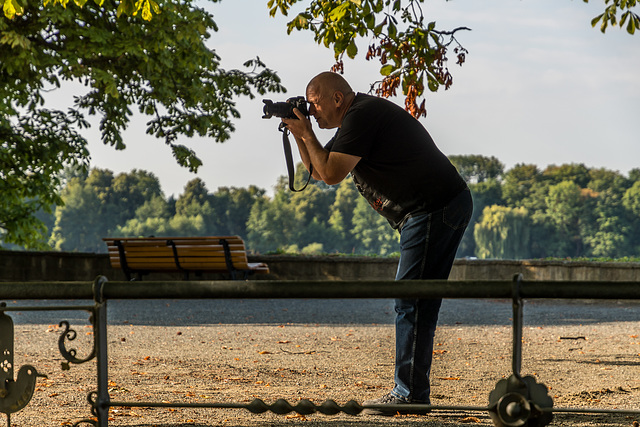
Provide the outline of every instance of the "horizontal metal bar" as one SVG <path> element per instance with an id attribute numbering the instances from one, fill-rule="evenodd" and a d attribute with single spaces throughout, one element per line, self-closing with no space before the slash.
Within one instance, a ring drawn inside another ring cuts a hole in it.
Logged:
<path id="1" fill-rule="evenodd" d="M 53 306 L 6 306 L 4 307 L 0 306 L 0 312 L 33 311 L 93 311 L 96 306 L 71 305 L 57 306 Z"/>
<path id="2" fill-rule="evenodd" d="M 23 299 L 46 299 L 57 300 L 64 299 L 93 300 L 93 282 L 67 282 L 53 281 L 51 282 L 0 282 L 0 299 L 4 300 Z"/>
<path id="3" fill-rule="evenodd" d="M 159 408 L 205 408 L 228 409 L 246 409 L 250 404 L 244 403 L 229 403 L 213 402 L 209 403 L 167 402 L 120 401 L 109 401 L 109 407 L 136 407 Z M 537 409 L 543 412 L 562 413 L 606 414 L 640 414 L 640 409 L 628 409 L 618 408 L 614 409 L 594 408 L 557 408 L 550 407 Z M 417 411 L 430 410 L 439 411 L 466 411 L 485 412 L 489 411 L 489 406 L 439 405 L 412 404 L 411 409 Z M 406 410 L 408 405 L 363 405 L 362 408 L 378 408 Z"/>
<path id="4" fill-rule="evenodd" d="M 110 407 L 128 407 L 151 408 L 207 408 L 230 409 L 242 409 L 248 405 L 244 403 L 199 403 L 177 402 L 155 402 L 133 401 L 110 401 L 108 405 Z"/>
<path id="5" fill-rule="evenodd" d="M 616 408 L 618 409 L 582 408 L 537 408 L 542 412 L 565 413 L 574 413 L 597 414 L 640 414 L 640 409 L 624 409 Z"/>
<path id="6" fill-rule="evenodd" d="M 512 299 L 512 281 L 448 280 L 374 281 L 283 281 L 258 280 L 254 281 L 159 281 L 137 282 L 123 281 L 105 282 L 101 295 L 107 299 L 200 299 L 303 298 L 337 298 L 341 299 L 364 298 L 501 298 Z M 640 283 L 633 282 L 577 281 L 521 281 L 519 291 L 522 299 L 550 298 L 569 299 L 640 299 Z M 0 299 L 94 299 L 93 282 L 0 282 Z"/>
<path id="7" fill-rule="evenodd" d="M 205 408 L 228 409 L 247 409 L 251 403 L 229 403 L 213 402 L 209 403 L 171 402 L 118 401 L 110 401 L 108 407 L 137 407 L 160 408 L 170 407 L 171 408 Z M 362 408 L 383 408 L 389 410 L 395 409 L 400 411 L 409 408 L 416 411 L 433 410 L 453 410 L 468 411 L 485 412 L 490 409 L 486 406 L 445 406 L 422 404 L 402 404 L 396 405 L 386 404 L 384 405 L 362 405 Z"/>

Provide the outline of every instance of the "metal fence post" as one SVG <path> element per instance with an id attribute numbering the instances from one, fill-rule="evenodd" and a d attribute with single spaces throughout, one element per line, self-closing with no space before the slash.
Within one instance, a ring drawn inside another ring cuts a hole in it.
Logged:
<path id="1" fill-rule="evenodd" d="M 95 414 L 98 419 L 98 427 L 108 427 L 108 413 L 110 406 L 110 398 L 108 390 L 108 353 L 107 349 L 108 345 L 107 332 L 107 302 L 103 295 L 103 287 L 107 280 L 104 276 L 100 276 L 95 280 L 93 285 L 94 299 L 96 304 L 94 313 L 95 319 L 95 337 L 97 349 L 97 396 L 94 404 Z"/>

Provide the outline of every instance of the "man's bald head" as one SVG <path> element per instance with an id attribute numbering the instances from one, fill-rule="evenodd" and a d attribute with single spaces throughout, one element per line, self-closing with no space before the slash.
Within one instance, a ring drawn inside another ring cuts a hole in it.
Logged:
<path id="1" fill-rule="evenodd" d="M 353 91 L 348 82 L 339 74 L 332 72 L 323 72 L 314 77 L 307 86 L 307 91 L 311 90 L 316 93 L 329 95 L 336 91 L 338 91 L 345 95 L 352 93 Z"/>
<path id="2" fill-rule="evenodd" d="M 340 75 L 332 72 L 323 72 L 312 79 L 307 86 L 306 93 L 307 100 L 310 105 L 309 113 L 315 117 L 319 127 L 326 129 L 334 128 L 340 126 L 345 115 L 355 97 L 354 93 L 347 81 Z"/>

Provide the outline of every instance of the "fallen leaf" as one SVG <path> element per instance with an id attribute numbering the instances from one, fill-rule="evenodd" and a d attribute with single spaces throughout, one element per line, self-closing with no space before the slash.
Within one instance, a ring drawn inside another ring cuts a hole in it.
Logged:
<path id="1" fill-rule="evenodd" d="M 444 380 L 460 380 L 460 377 L 440 377 L 437 379 Z"/>
<path id="2" fill-rule="evenodd" d="M 285 419 L 300 419 L 306 421 L 306 417 L 304 415 L 298 414 L 291 414 L 285 416 Z"/>
<path id="3" fill-rule="evenodd" d="M 272 354 L 272 352 L 268 351 L 260 351 L 259 354 Z"/>
<path id="4" fill-rule="evenodd" d="M 459 421 L 462 423 L 478 423 L 482 422 L 476 417 L 466 417 L 462 419 Z"/>

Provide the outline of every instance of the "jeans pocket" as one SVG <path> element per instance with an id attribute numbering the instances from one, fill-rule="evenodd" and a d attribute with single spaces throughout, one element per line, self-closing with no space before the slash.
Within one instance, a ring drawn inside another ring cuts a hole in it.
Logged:
<path id="1" fill-rule="evenodd" d="M 470 222 L 473 211 L 473 204 L 469 188 L 468 190 L 467 188 L 454 198 L 443 210 L 443 222 L 450 227 L 455 230 L 466 228 Z"/>

